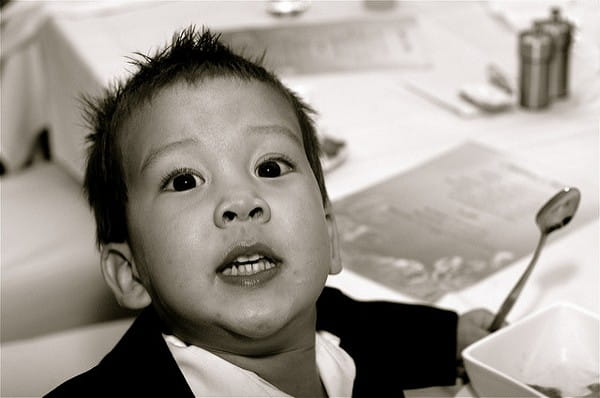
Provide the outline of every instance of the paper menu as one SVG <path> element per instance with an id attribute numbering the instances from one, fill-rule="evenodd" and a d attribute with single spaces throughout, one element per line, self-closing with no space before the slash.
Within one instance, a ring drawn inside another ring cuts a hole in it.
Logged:
<path id="1" fill-rule="evenodd" d="M 409 296 L 428 302 L 435 302 L 445 294 L 473 284 L 532 251 L 540 234 L 534 220 L 537 210 L 564 185 L 530 172 L 517 164 L 506 155 L 475 143 L 468 142 L 420 166 L 337 201 L 334 206 L 340 237 L 344 267 Z"/>
<path id="2" fill-rule="evenodd" d="M 422 67 L 429 63 L 421 44 L 417 19 L 408 16 L 394 19 L 370 19 L 351 21 L 326 22 L 310 24 L 248 28 L 239 30 L 223 32 L 221 38 L 235 50 L 248 57 L 253 58 L 264 56 L 264 65 L 280 74 L 324 73 L 375 69 L 379 68 Z"/>

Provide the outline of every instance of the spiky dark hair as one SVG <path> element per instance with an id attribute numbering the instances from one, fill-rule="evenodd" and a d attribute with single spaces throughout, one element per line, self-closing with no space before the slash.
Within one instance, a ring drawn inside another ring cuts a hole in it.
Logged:
<path id="1" fill-rule="evenodd" d="M 171 43 L 153 55 L 136 54 L 129 61 L 137 69 L 128 79 L 115 83 L 98 98 L 84 98 L 85 115 L 92 132 L 87 138 L 89 144 L 87 164 L 84 181 L 84 187 L 89 203 L 93 210 L 97 226 L 97 242 L 99 246 L 111 242 L 128 242 L 126 211 L 128 196 L 118 135 L 122 133 L 122 125 L 132 112 L 142 104 L 150 101 L 160 90 L 177 82 L 199 83 L 204 79 L 220 77 L 232 77 L 244 80 L 255 80 L 268 84 L 283 94 L 293 108 L 301 130 L 305 152 L 320 189 L 323 203 L 327 203 L 328 199 L 319 158 L 319 145 L 312 119 L 313 109 L 282 83 L 276 76 L 261 65 L 261 60 L 251 60 L 235 53 L 228 47 L 219 41 L 220 36 L 204 28 L 199 30 L 191 26 L 173 36 Z"/>

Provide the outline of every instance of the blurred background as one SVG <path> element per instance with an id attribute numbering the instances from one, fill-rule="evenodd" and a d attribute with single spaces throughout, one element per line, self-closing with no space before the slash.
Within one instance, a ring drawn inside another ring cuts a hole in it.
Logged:
<path id="1" fill-rule="evenodd" d="M 516 321 L 538 309 L 563 300 L 599 314 L 598 198 L 600 82 L 600 6 L 597 0 L 515 1 L 411 1 L 389 0 L 321 1 L 15 1 L 1 0 L 1 11 L 0 264 L 1 286 L 1 396 L 40 396 L 71 376 L 96 364 L 129 326 L 135 314 L 119 308 L 101 277 L 93 217 L 82 194 L 86 128 L 81 113 L 81 95 L 93 95 L 132 72 L 127 57 L 137 51 L 148 55 L 166 43 L 176 31 L 193 24 L 221 32 L 224 41 L 248 55 L 266 53 L 265 63 L 316 109 L 328 189 L 337 211 L 343 240 L 345 271 L 327 281 L 352 297 L 432 304 L 461 312 L 480 306 L 495 312 L 527 264 L 539 235 L 533 218 L 542 203 L 563 186 L 579 187 L 583 197 L 574 221 L 552 237 L 527 288 L 508 320 Z M 406 393 L 410 396 L 478 396 L 468 384 Z M 541 25 L 558 20 L 568 23 L 568 36 L 556 39 Z"/>

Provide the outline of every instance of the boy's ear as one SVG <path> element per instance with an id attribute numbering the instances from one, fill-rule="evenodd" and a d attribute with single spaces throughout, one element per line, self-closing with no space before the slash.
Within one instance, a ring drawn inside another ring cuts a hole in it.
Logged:
<path id="1" fill-rule="evenodd" d="M 330 260 L 330 274 L 332 275 L 340 273 L 342 270 L 342 265 L 338 232 L 334 214 L 333 213 L 331 204 L 327 203 L 325 207 L 325 214 L 328 227 L 331 251 Z"/>
<path id="2" fill-rule="evenodd" d="M 110 243 L 103 246 L 101 256 L 101 267 L 103 276 L 106 282 L 113 292 L 119 304 L 124 307 L 135 310 L 144 308 L 151 303 L 151 297 L 141 281 L 133 259 L 130 247 L 127 243 Z"/>

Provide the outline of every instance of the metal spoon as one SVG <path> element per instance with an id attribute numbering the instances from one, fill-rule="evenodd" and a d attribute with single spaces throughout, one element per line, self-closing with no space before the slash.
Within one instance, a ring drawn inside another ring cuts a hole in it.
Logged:
<path id="1" fill-rule="evenodd" d="M 540 237 L 532 259 L 528 266 L 503 303 L 497 313 L 489 329 L 490 332 L 494 332 L 501 327 L 505 319 L 521 292 L 536 263 L 548 235 L 552 232 L 563 227 L 569 223 L 573 217 L 578 207 L 581 196 L 580 192 L 577 188 L 567 187 L 560 191 L 549 200 L 537 213 L 535 220 L 540 230 Z"/>

